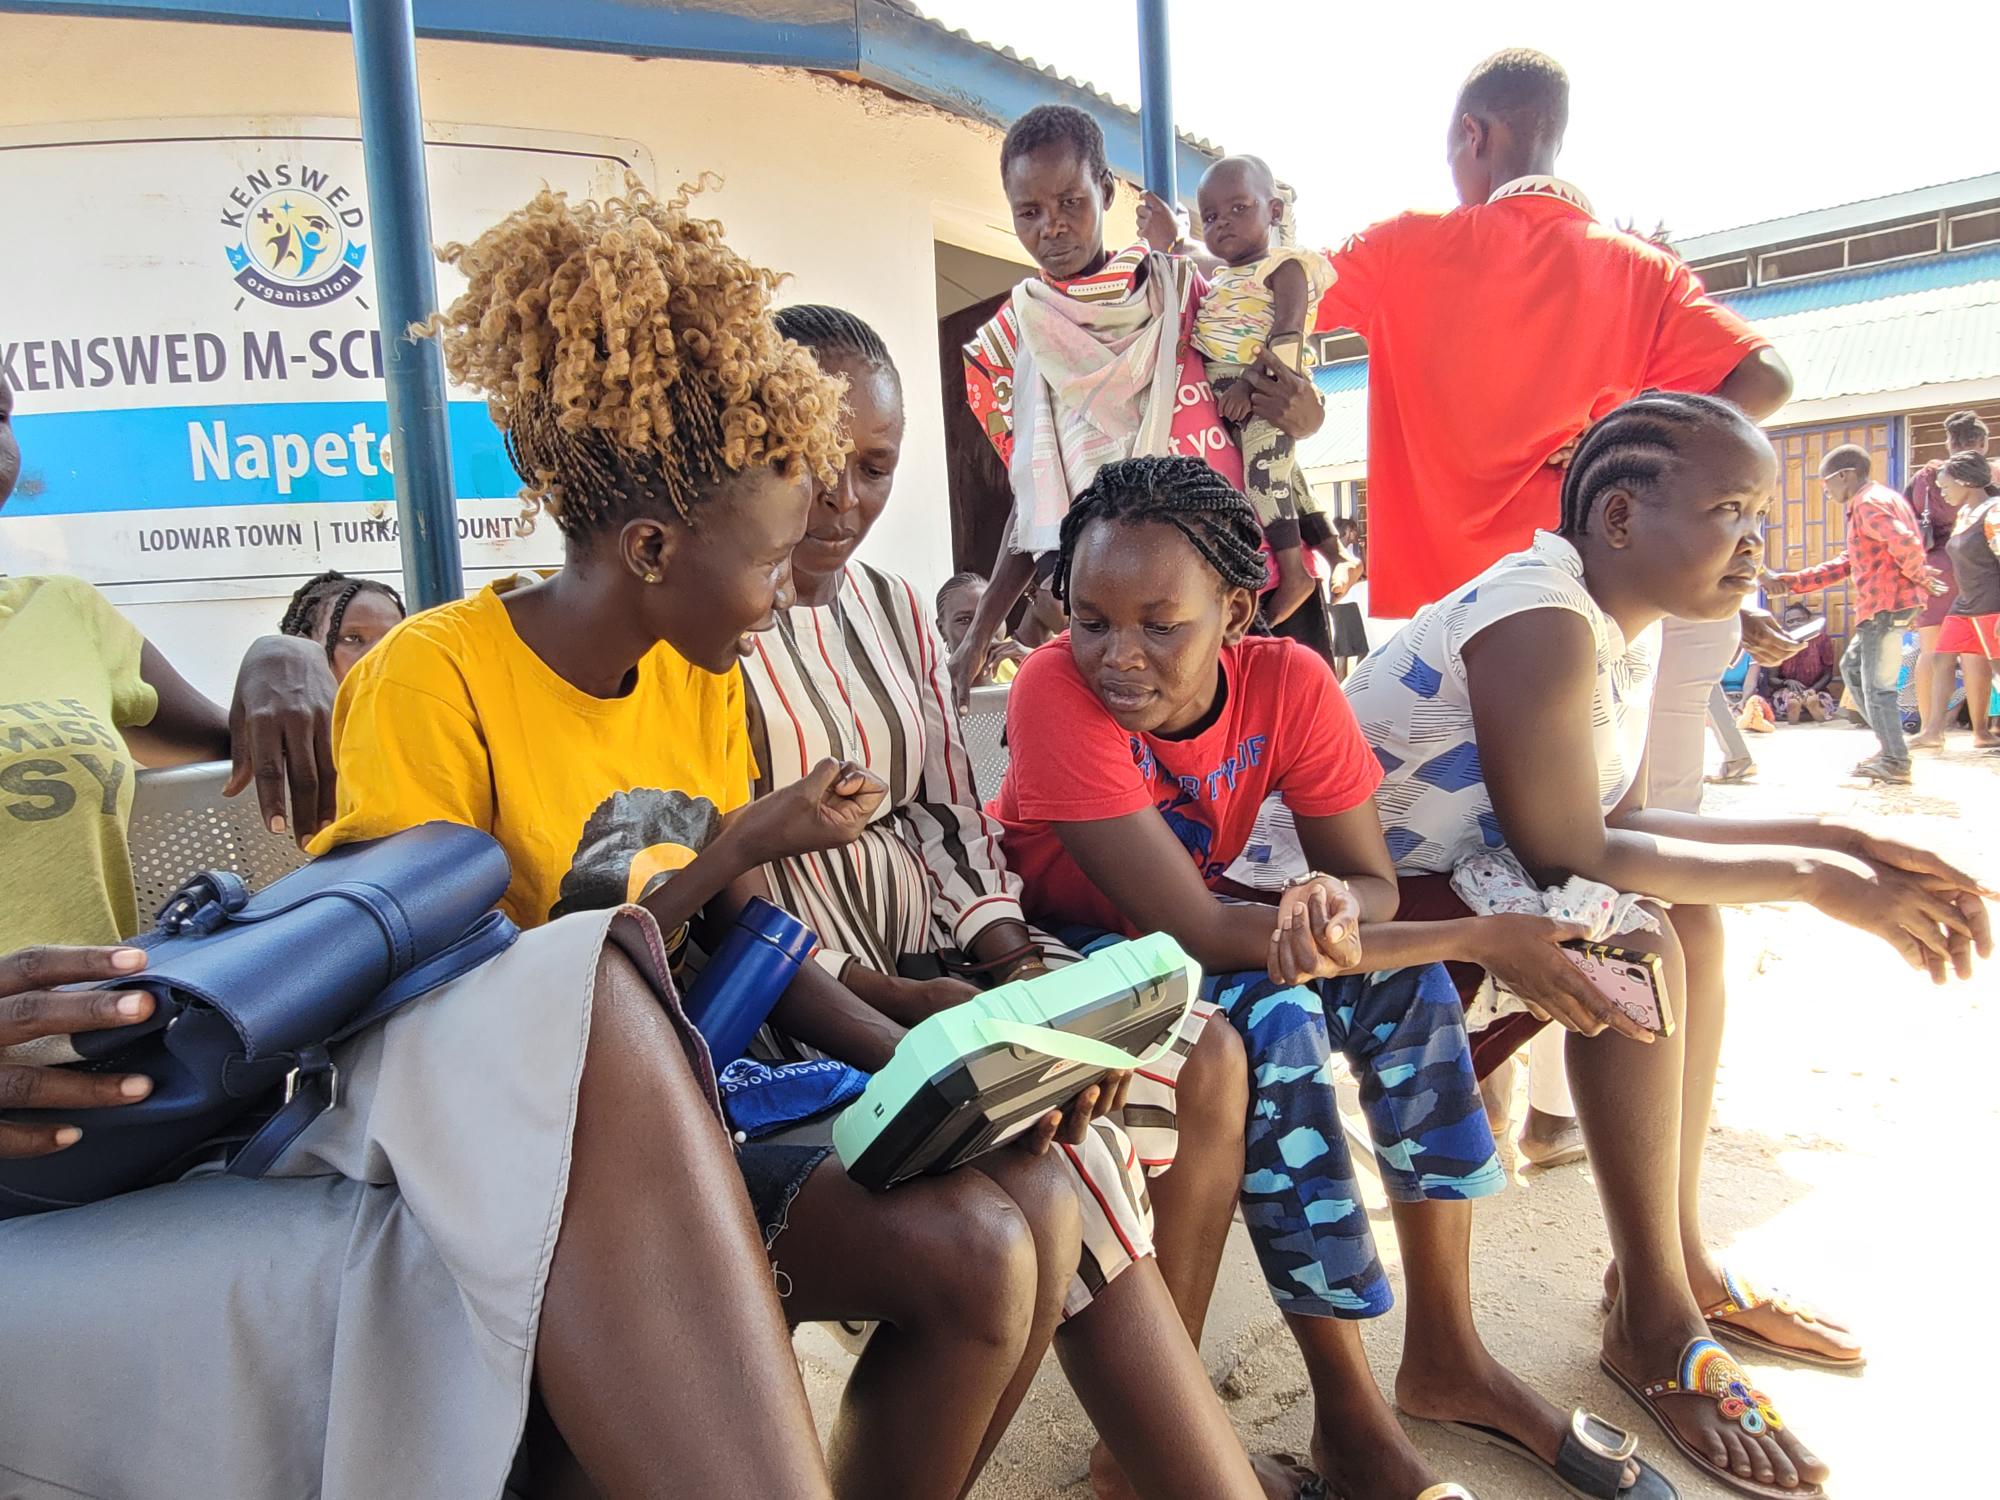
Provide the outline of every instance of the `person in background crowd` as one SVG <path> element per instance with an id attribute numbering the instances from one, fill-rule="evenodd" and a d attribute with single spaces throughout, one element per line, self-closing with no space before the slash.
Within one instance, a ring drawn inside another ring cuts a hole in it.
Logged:
<path id="1" fill-rule="evenodd" d="M 336 681 L 342 681 L 354 665 L 406 616 L 406 610 L 400 594 L 387 584 L 374 579 L 354 578 L 332 569 L 308 580 L 293 594 L 279 628 L 282 634 L 311 640 L 323 646 Z"/>
<path id="2" fill-rule="evenodd" d="M 1956 675 L 1952 663 L 1939 663 L 1936 645 L 1939 631 L 1953 608 L 1956 587 L 1947 546 L 1954 532 L 1956 515 L 1939 482 L 1946 459 L 1934 459 L 1921 466 L 1908 481 L 1903 492 L 1917 520 L 1926 551 L 1926 562 L 1947 586 L 1947 592 L 1932 596 L 1916 619 L 1920 653 L 1913 672 L 1921 731 L 1910 743 L 1912 749 L 1941 749 Z M 1949 414 L 1944 423 L 1948 457 L 1967 452 L 1986 455 L 1988 444 L 1988 427 L 1975 411 L 1963 410 Z M 1974 701 L 1969 670 L 1967 700 L 1978 740 L 1986 739 L 1980 715 L 1984 714 L 1985 700 Z"/>
<path id="3" fill-rule="evenodd" d="M 339 819 L 315 841 L 317 851 L 441 819 L 483 829 L 501 841 L 514 871 L 502 908 L 528 930 L 575 913 L 638 905 L 659 925 L 669 955 L 733 922 L 767 864 L 855 841 L 882 802 L 887 788 L 851 763 L 824 758 L 795 783 L 756 801 L 739 660 L 791 599 L 791 556 L 806 534 L 814 481 L 833 483 L 847 454 L 840 428 L 842 386 L 772 325 L 768 308 L 778 275 L 743 261 L 682 197 L 661 201 L 631 178 L 620 198 L 574 204 L 546 190 L 469 245 L 446 249 L 467 289 L 437 321 L 454 381 L 484 392 L 526 487 L 564 534 L 565 565 L 546 579 L 497 585 L 415 617 L 357 666 L 340 695 L 333 740 L 340 769 Z M 750 1141 L 737 1154 L 770 1264 L 741 1268 L 775 1278 L 787 1316 L 799 1321 L 881 1321 L 847 1385 L 827 1450 L 835 1491 L 847 1500 L 948 1500 L 965 1494 L 1011 1417 L 1018 1372 L 1043 1357 L 1080 1251 L 1075 1196 L 1047 1149 L 1063 1120 L 1051 1113 L 1000 1161 L 871 1193 L 850 1179 L 826 1146 Z M 785 1033 L 872 1071 L 887 1063 L 903 1030 L 806 962 L 772 1017 Z M 711 1436 L 733 1447 L 757 1442 L 755 1430 L 724 1422 Z M 1072 1109 L 1073 1143 L 1101 1098 L 1093 1086 Z M 706 1287 L 667 1277 L 679 1300 L 702 1301 Z"/>
<path id="4" fill-rule="evenodd" d="M 1366 541 L 1356 518 L 1341 518 L 1322 539 L 1308 538 L 1331 565 L 1330 589 L 1333 663 L 1338 677 L 1344 679 L 1352 664 L 1367 655 L 1369 648 L 1366 625 Z"/>
<path id="5" fill-rule="evenodd" d="M 1881 748 L 1854 766 L 1854 774 L 1884 783 L 1909 784 L 1912 778 L 1897 692 L 1902 633 L 1916 618 L 1926 600 L 1946 587 L 1927 566 L 1916 521 L 1907 502 L 1896 492 L 1871 479 L 1872 463 L 1866 449 L 1844 444 L 1827 453 L 1819 469 L 1826 503 L 1845 506 L 1846 548 L 1815 566 L 1791 572 L 1765 572 L 1765 589 L 1773 596 L 1817 592 L 1840 580 L 1851 580 L 1851 639 L 1841 662 L 1841 677 Z"/>
<path id="6" fill-rule="evenodd" d="M 1824 723 L 1837 713 L 1835 661 L 1829 634 L 1823 630 L 1812 637 L 1799 651 L 1775 667 L 1763 668 L 1752 662 L 1746 673 L 1743 693 L 1746 706 L 1754 696 L 1763 700 L 1772 719 L 1795 725 L 1805 718 Z M 1783 618 L 1786 633 L 1798 636 L 1816 617 L 1808 605 L 1796 600 L 1785 607 Z"/>
<path id="7" fill-rule="evenodd" d="M 808 923 L 822 943 L 813 960 L 861 1002 L 906 1026 L 975 995 L 980 985 L 1036 976 L 1076 955 L 1026 924 L 995 824 L 980 806 L 959 720 L 952 708 L 942 640 L 926 627 L 914 587 L 853 557 L 886 509 L 903 441 L 902 381 L 879 334 L 841 308 L 796 305 L 776 313 L 776 326 L 847 384 L 846 431 L 852 447 L 837 483 L 816 485 L 805 537 L 792 554 L 796 601 L 754 645 L 742 666 L 760 797 L 796 783 L 827 755 L 875 771 L 890 790 L 872 823 L 846 848 L 774 862 L 763 872 L 773 899 Z M 1153 1226 L 1144 1167 L 1127 1133 L 1107 1118 L 1056 1157 L 1070 1177 L 1083 1227 L 1083 1258 L 1069 1284 L 1056 1350 L 1106 1448 L 1097 1468 L 1121 1469 L 1144 1500 L 1257 1500 L 1261 1493 L 1153 1256 Z M 1241 1166 L 1243 1099 L 1225 1090 L 1206 1115 L 1194 1111 L 1188 1169 L 1171 1174 L 1174 1190 L 1206 1189 L 1210 1216 L 1227 1220 Z M 1005 1172 L 1013 1154 L 982 1157 L 978 1170 Z M 1216 1066 L 1217 1036 L 1191 1071 Z M 1141 1110 L 1158 1084 L 1134 1078 Z M 1222 1052 L 1219 1066 L 1241 1072 L 1240 1052 Z M 780 1054 L 812 1052 L 780 1036 Z M 1016 1374 L 1023 1389 L 1036 1370 L 1025 1363 Z"/>
<path id="8" fill-rule="evenodd" d="M 1313 1464 L 1326 1483 L 1301 1493 L 1402 1500 L 1438 1482 L 1380 1396 L 1355 1321 L 1382 1315 L 1392 1298 L 1352 1170 L 1328 1069 L 1343 1052 L 1359 1081 L 1409 1280 L 1408 1319 L 1396 1401 L 1410 1415 L 1461 1425 L 1597 1496 L 1661 1500 L 1673 1491 L 1655 1470 L 1613 1456 L 1624 1435 L 1590 1417 L 1571 1422 L 1486 1351 L 1473 1324 L 1469 1273 L 1471 1201 L 1504 1185 L 1473 1079 L 1459 1004 L 1439 959 L 1479 956 L 1541 1002 L 1636 1032 L 1562 957 L 1555 944 L 1581 930 L 1537 916 L 1441 924 L 1395 924 L 1395 878 L 1371 796 L 1383 773 L 1324 660 L 1297 641 L 1248 635 L 1265 577 L 1259 520 L 1251 504 L 1199 460 L 1161 457 L 1106 464 L 1066 517 L 1054 587 L 1070 610 L 1072 633 L 1029 658 L 1009 695 L 1009 770 L 992 803 L 1030 915 L 1079 944 L 1150 931 L 1170 932 L 1205 969 L 1204 997 L 1244 1039 L 1251 1093 L 1242 1210 L 1270 1290 L 1305 1358 L 1314 1393 Z M 1283 798 L 1311 870 L 1273 893 L 1276 906 L 1224 899 L 1226 879 L 1273 796 Z M 1179 1207 L 1159 1202 L 1161 1264 L 1198 1339 L 1229 1219 L 1225 1211 L 1198 1237 L 1171 1223 Z M 1206 1247 L 1198 1268 L 1170 1263 L 1169 1234 Z M 1181 1076 L 1178 1096 L 1184 1111 L 1210 1083 Z M 1201 1037 L 1218 1024 L 1201 1012 Z"/>
<path id="9" fill-rule="evenodd" d="M 935 603 L 937 625 L 949 653 L 964 638 L 987 586 L 984 576 L 971 570 L 955 575 L 939 588 Z M 1005 684 L 1011 681 L 1029 647 L 1012 638 L 1004 638 L 995 642 L 989 652 L 987 664 L 975 685 Z"/>
<path id="10" fill-rule="evenodd" d="M 769 1277 L 752 1273 L 762 1248 L 719 1117 L 706 1059 L 637 923 L 607 912 L 548 927 L 336 1052 L 341 1098 L 258 1181 L 210 1172 L 78 1208 L 0 1221 L 0 1342 L 12 1364 L 0 1387 L 0 1489 L 26 1500 L 134 1494 L 267 1500 L 276 1490 L 338 1499 L 501 1493 L 520 1447 L 531 1378 L 606 1499 L 674 1494 L 705 1499 L 739 1486 L 790 1500 L 831 1500 L 814 1428 Z M 309 836 L 331 812 L 332 766 L 321 763 L 334 688 L 319 646 L 283 636 L 256 643 L 243 661 L 230 714 L 204 699 L 94 588 L 71 577 L 0 578 L 0 720 L 0 866 L 35 874 L 9 883 L 0 907 L 0 1158 L 61 1152 L 82 1136 L 64 1113 L 142 1100 L 152 1080 L 48 1067 L 75 1057 L 73 1035 L 145 1020 L 150 996 L 57 987 L 134 975 L 145 953 L 113 946 L 137 931 L 127 839 L 135 766 L 234 757 L 233 785 L 255 785 L 268 823 Z M 0 505 L 19 471 L 10 390 L 0 379 Z M 687 1359 L 737 1372 L 727 1383 L 685 1382 Z M 700 1279 L 702 1298 L 660 1297 L 674 1278 Z M 734 1422 L 760 1434 L 751 1448 L 716 1440 Z"/>
<path id="11" fill-rule="evenodd" d="M 1819 1496 L 1828 1472 L 1713 1338 L 1791 1359 L 1853 1369 L 1863 1360 L 1859 1342 L 1838 1323 L 1755 1288 L 1720 1263 L 1704 1234 L 1699 1188 L 1725 1016 L 1723 932 L 1715 903 L 1799 899 L 1886 942 L 1933 981 L 1972 977 L 1973 955 L 1991 956 L 1991 933 L 1979 883 L 1932 852 L 1817 819 L 1717 819 L 1652 807 L 1642 767 L 1662 619 L 1728 619 L 1755 585 L 1765 519 L 1775 498 L 1778 464 L 1768 440 L 1738 408 L 1710 397 L 1656 392 L 1620 407 L 1585 434 L 1566 473 L 1560 529 L 1460 585 L 1368 658 L 1347 689 L 1388 773 L 1378 794 L 1407 912 L 1431 915 L 1480 907 L 1494 882 L 1466 883 L 1470 871 L 1507 869 L 1540 910 L 1550 890 L 1607 916 L 1605 941 L 1663 955 L 1664 1001 L 1676 1025 L 1642 1041 L 1564 1024 L 1567 1069 L 1613 1244 L 1601 1362 L 1706 1477 L 1754 1496 Z M 1545 1005 L 1496 1021 L 1474 1055 L 1506 1056 L 1553 1011 Z"/>
<path id="12" fill-rule="evenodd" d="M 1116 192 L 1100 127 L 1085 113 L 1069 106 L 1042 105 L 1027 111 L 1009 130 L 1001 148 L 1001 173 L 1017 236 L 1039 268 L 965 347 L 967 400 L 1010 475 L 1014 503 L 983 599 L 951 662 L 954 693 L 962 708 L 993 641 L 1037 571 L 1037 559 L 1053 551 L 1061 516 L 1103 461 L 1134 454 L 1199 451 L 1233 478 L 1241 478 L 1241 460 L 1221 423 L 1200 356 L 1186 342 L 1203 281 L 1190 261 L 1149 254 L 1143 241 L 1112 255 L 1104 245 L 1104 219 Z M 1253 410 L 1296 440 L 1316 430 L 1324 415 L 1310 382 L 1292 371 L 1275 397 L 1252 366 Z"/>
<path id="13" fill-rule="evenodd" d="M 1365 229 L 1329 255 L 1335 280 L 1321 308 L 1318 327 L 1351 327 L 1367 341 L 1370 364 L 1369 436 L 1370 610 L 1379 617 L 1406 618 L 1556 523 L 1563 463 L 1582 431 L 1621 402 L 1649 388 L 1713 392 L 1762 419 L 1788 400 L 1792 379 L 1781 357 L 1743 319 L 1706 296 L 1699 280 L 1672 252 L 1599 222 L 1582 190 L 1554 175 L 1568 120 L 1569 80 L 1558 62 L 1538 52 L 1511 48 L 1480 62 L 1458 93 L 1447 134 L 1447 157 L 1461 207 L 1449 213 L 1407 213 Z M 1699 808 L 1710 692 L 1739 647 L 1729 621 L 1668 626 L 1649 760 L 1656 799 L 1690 812 Z M 1742 640 L 1760 660 L 1775 662 L 1797 649 L 1764 611 L 1742 618 Z"/>
<path id="14" fill-rule="evenodd" d="M 1996 670 L 2000 670 L 2000 499 L 1992 464 L 1983 453 L 1966 452 L 1949 458 L 1936 477 L 1945 503 L 1956 508 L 1954 530 L 1947 543 L 1950 563 L 1957 583 L 1953 605 L 1939 632 L 1935 648 L 1942 665 L 1930 683 L 1935 721 L 1942 725 L 1956 665 L 1964 664 L 1967 687 L 1967 705 L 1976 749 L 2000 749 L 2000 739 L 1987 711 Z"/>

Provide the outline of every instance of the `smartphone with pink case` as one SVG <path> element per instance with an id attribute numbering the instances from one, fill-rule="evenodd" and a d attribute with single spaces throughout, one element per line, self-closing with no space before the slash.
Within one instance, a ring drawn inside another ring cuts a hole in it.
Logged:
<path id="1" fill-rule="evenodd" d="M 1667 1003 L 1663 964 L 1659 955 L 1616 946 L 1576 940 L 1560 944 L 1568 958 L 1592 984 L 1624 1014 L 1660 1037 L 1672 1036 L 1674 1028 L 1671 1009 Z"/>

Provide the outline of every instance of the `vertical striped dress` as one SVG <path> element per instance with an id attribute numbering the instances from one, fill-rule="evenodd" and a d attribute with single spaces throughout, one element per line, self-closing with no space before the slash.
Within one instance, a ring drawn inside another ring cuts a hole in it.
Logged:
<path id="1" fill-rule="evenodd" d="M 843 573 L 833 604 L 785 610 L 743 664 L 758 796 L 792 783 L 827 756 L 862 764 L 885 781 L 890 792 L 872 825 L 847 848 L 786 860 L 766 870 L 776 901 L 814 929 L 823 944 L 815 959 L 837 978 L 853 963 L 893 975 L 901 957 L 969 946 L 997 921 L 1024 922 L 1018 879 L 1006 869 L 999 828 L 984 812 L 949 687 L 946 649 L 915 589 L 902 578 L 854 562 Z M 1152 1211 L 1145 1187 L 1146 1169 L 1172 1160 L 1171 1078 L 1179 1058 L 1166 1071 L 1165 1100 L 1148 1112 L 1164 1122 L 1141 1138 L 1147 1161 L 1121 1126 L 1100 1120 L 1079 1147 L 1064 1146 L 1083 1212 L 1084 1253 L 1065 1305 L 1072 1316 L 1132 1261 L 1151 1254 Z M 1074 961 L 1071 951 L 1037 933 L 1051 962 Z M 798 1057 L 812 1053 L 781 1038 L 781 1050 Z"/>

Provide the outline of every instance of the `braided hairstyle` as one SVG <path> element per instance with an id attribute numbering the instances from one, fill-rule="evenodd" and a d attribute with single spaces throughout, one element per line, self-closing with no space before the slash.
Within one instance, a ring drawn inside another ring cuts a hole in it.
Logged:
<path id="1" fill-rule="evenodd" d="M 1645 487 L 1662 481 L 1683 458 L 1686 443 L 1700 432 L 1733 427 L 1751 432 L 1756 430 L 1744 413 L 1732 403 L 1711 396 L 1655 390 L 1644 394 L 1613 410 L 1584 433 L 1567 469 L 1561 493 L 1559 535 L 1573 542 L 1584 536 L 1597 501 L 1606 490 L 1621 487 Z"/>
<path id="2" fill-rule="evenodd" d="M 944 615 L 948 598 L 959 589 L 974 585 L 984 587 L 988 581 L 984 575 L 975 571 L 963 571 L 952 576 L 937 591 L 935 602 L 936 611 L 941 622 Z"/>
<path id="3" fill-rule="evenodd" d="M 843 383 L 823 375 L 808 352 L 779 334 L 770 316 L 770 297 L 782 277 L 743 259 L 722 239 L 722 225 L 687 212 L 695 186 L 663 201 L 628 173 L 624 196 L 576 203 L 546 189 L 468 245 L 446 244 L 438 254 L 467 277 L 466 291 L 418 332 L 439 334 L 453 382 L 482 390 L 523 484 L 523 499 L 547 511 L 568 539 L 580 541 L 641 515 L 672 514 L 692 524 L 699 503 L 734 475 L 769 464 L 789 478 L 808 468 L 828 484 L 838 477 L 845 449 L 838 418 Z"/>
<path id="4" fill-rule="evenodd" d="M 305 581 L 292 597 L 278 629 L 284 635 L 308 639 L 321 637 L 330 664 L 333 659 L 345 614 L 355 597 L 365 590 L 377 591 L 392 602 L 400 616 L 408 614 L 403 599 L 395 589 L 379 580 L 351 577 L 336 570 L 330 570 Z"/>
<path id="5" fill-rule="evenodd" d="M 776 310 L 773 318 L 780 335 L 806 347 L 822 358 L 848 358 L 862 365 L 883 368 L 896 374 L 895 365 L 881 336 L 860 317 L 844 309 L 822 304 L 800 304 Z"/>
<path id="6" fill-rule="evenodd" d="M 1075 498 L 1061 525 L 1059 555 L 1050 585 L 1054 598 L 1068 607 L 1074 555 L 1085 530 L 1094 522 L 1155 523 L 1173 526 L 1217 573 L 1224 585 L 1261 593 L 1269 576 L 1262 546 L 1262 530 L 1251 503 L 1204 461 L 1190 457 L 1161 456 L 1114 461 L 1101 467 L 1089 486 Z"/>
<path id="7" fill-rule="evenodd" d="M 1990 497 L 2000 493 L 2000 485 L 1994 484 L 1994 470 L 1990 459 L 1985 455 L 1970 450 L 1952 455 L 1945 463 L 1942 472 L 1958 483 L 1982 490 Z"/>

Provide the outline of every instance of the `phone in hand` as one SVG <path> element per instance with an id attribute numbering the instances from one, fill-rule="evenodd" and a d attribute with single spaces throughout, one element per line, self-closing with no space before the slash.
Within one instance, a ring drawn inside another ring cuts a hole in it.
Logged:
<path id="1" fill-rule="evenodd" d="M 1671 1010 L 1667 1002 L 1663 962 L 1658 954 L 1573 939 L 1560 945 L 1569 959 L 1590 982 L 1626 1016 L 1661 1037 L 1670 1037 L 1675 1029 Z"/>
<path id="2" fill-rule="evenodd" d="M 1785 632 L 1796 641 L 1802 644 L 1812 641 L 1824 633 L 1828 627 L 1825 616 L 1818 616 L 1807 621 L 1795 629 L 1787 628 Z"/>

